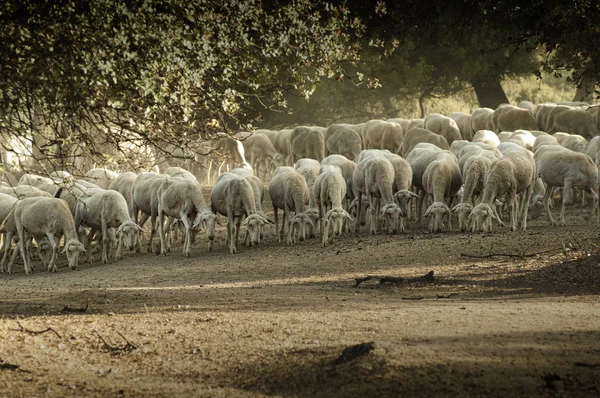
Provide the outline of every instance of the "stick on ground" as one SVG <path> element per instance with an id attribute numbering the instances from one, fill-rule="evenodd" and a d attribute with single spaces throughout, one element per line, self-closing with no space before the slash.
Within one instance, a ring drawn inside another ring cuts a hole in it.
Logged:
<path id="1" fill-rule="evenodd" d="M 53 332 L 59 338 L 61 338 L 61 336 L 57 331 L 50 327 L 46 329 L 38 331 L 36 331 L 26 328 L 19 323 L 21 322 L 16 322 L 19 327 L 19 329 L 8 329 L 14 331 L 18 331 L 27 333 L 31 335 L 38 335 L 43 334 L 47 332 Z"/>
<path id="2" fill-rule="evenodd" d="M 430 283 L 434 282 L 434 271 L 430 271 L 425 275 L 419 277 L 413 278 L 400 277 L 390 276 L 376 276 L 370 275 L 363 278 L 355 278 L 355 285 L 352 287 L 358 287 L 362 283 L 374 279 L 379 279 L 380 284 L 389 283 L 401 283 L 405 282 L 412 283 Z"/>

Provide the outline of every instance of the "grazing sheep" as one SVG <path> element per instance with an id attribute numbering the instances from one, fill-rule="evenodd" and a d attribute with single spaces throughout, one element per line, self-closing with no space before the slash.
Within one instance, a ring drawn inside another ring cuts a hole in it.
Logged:
<path id="1" fill-rule="evenodd" d="M 444 228 L 444 216 L 448 215 L 448 230 L 451 230 L 451 212 L 449 205 L 451 206 L 453 198 L 459 190 L 462 184 L 462 179 L 457 160 L 454 154 L 446 152 L 442 152 L 436 156 L 434 160 L 428 165 L 423 174 L 422 180 L 424 189 L 433 201 L 432 205 L 425 212 L 425 217 L 431 217 L 429 227 L 429 232 L 441 232 Z"/>
<path id="2" fill-rule="evenodd" d="M 3 235 L 3 247 L 4 251 L 0 268 L 0 272 L 12 273 L 12 267 L 17 256 L 20 252 L 18 245 L 18 239 L 16 225 L 14 217 L 14 208 L 18 200 L 8 195 L 0 195 L 0 212 L 2 212 L 3 222 L 0 231 Z M 39 238 L 37 252 L 45 268 L 49 264 L 52 253 L 52 249 L 47 237 Z M 13 241 L 17 244 L 12 250 L 12 255 L 7 267 L 7 263 Z M 26 247 L 27 253 L 31 253 L 31 241 L 29 240 Z"/>
<path id="3" fill-rule="evenodd" d="M 481 130 L 493 130 L 491 119 L 494 112 L 494 110 L 490 108 L 478 108 L 473 111 L 471 115 L 471 123 L 472 135 Z"/>
<path id="4" fill-rule="evenodd" d="M 490 130 L 478 130 L 474 135 L 472 141 L 473 142 L 479 142 L 483 143 L 497 147 L 500 143 L 500 141 L 497 134 L 494 132 Z"/>
<path id="5" fill-rule="evenodd" d="M 173 177 L 186 180 L 194 183 L 198 185 L 200 185 L 197 179 L 192 173 L 185 169 L 180 167 L 174 166 L 172 167 L 168 167 L 168 168 L 164 170 L 163 174 Z"/>
<path id="6" fill-rule="evenodd" d="M 258 175 L 262 174 L 265 179 L 269 178 L 272 174 L 276 167 L 285 165 L 285 160 L 284 155 L 278 152 L 275 148 L 272 142 L 266 134 L 254 134 L 247 137 L 243 142 L 247 157 L 255 173 Z"/>
<path id="7" fill-rule="evenodd" d="M 320 162 L 325 156 L 325 144 L 323 134 L 318 130 L 303 126 L 298 126 L 292 131 L 291 138 L 291 147 L 294 162 L 301 158 L 309 158 L 314 159 Z"/>
<path id="8" fill-rule="evenodd" d="M 454 112 L 449 115 L 450 118 L 454 120 L 458 127 L 459 128 L 462 139 L 463 140 L 471 141 L 473 135 L 473 131 L 471 125 L 471 115 L 467 113 L 463 112 Z"/>
<path id="9" fill-rule="evenodd" d="M 321 231 L 322 245 L 325 246 L 333 241 L 334 235 L 341 235 L 343 226 L 346 219 L 352 220 L 349 214 L 343 207 L 343 201 L 346 195 L 346 183 L 343 175 L 341 169 L 336 166 L 323 166 L 327 169 L 319 175 L 315 182 L 312 193 L 315 201 L 318 207 L 321 225 L 320 229 Z M 333 229 L 333 234 L 329 236 L 329 229 Z"/>
<path id="10" fill-rule="evenodd" d="M 559 105 L 549 111 L 546 123 L 546 131 L 550 134 L 558 132 L 563 132 L 571 134 L 577 134 L 582 136 L 587 139 L 600 135 L 596 122 L 591 114 L 580 108 L 574 108 L 569 106 Z"/>
<path id="11" fill-rule="evenodd" d="M 356 131 L 349 127 L 338 127 L 340 128 L 330 130 L 331 126 L 329 127 L 328 132 L 334 131 L 325 140 L 327 154 L 340 154 L 350 160 L 354 160 L 362 148 L 362 140 L 360 135 Z"/>
<path id="12" fill-rule="evenodd" d="M 401 214 L 401 210 L 394 200 L 393 193 L 394 169 L 390 161 L 383 157 L 375 156 L 365 159 L 358 163 L 353 176 L 353 182 L 357 192 L 357 214 L 361 214 L 362 200 L 362 195 L 364 195 L 369 199 L 370 209 L 370 234 L 376 234 L 378 221 L 382 221 L 387 228 L 387 232 L 391 234 L 395 232 L 399 223 L 399 218 Z M 355 232 L 358 232 L 359 223 L 355 223 Z"/>
<path id="13" fill-rule="evenodd" d="M 167 216 L 173 219 L 179 219 L 183 224 L 185 229 L 183 250 L 183 254 L 188 257 L 191 253 L 191 245 L 195 231 L 200 225 L 205 229 L 208 235 L 208 247 L 211 251 L 216 219 L 216 215 L 212 212 L 206 202 L 201 188 L 197 182 L 191 181 L 186 179 L 172 178 L 167 178 L 162 180 L 156 191 L 155 197 L 157 207 L 156 214 L 159 220 L 158 225 L 161 244 L 160 254 L 166 255 L 167 251 L 167 245 L 165 240 L 164 221 L 164 217 Z"/>
<path id="14" fill-rule="evenodd" d="M 394 169 L 394 177 L 393 186 L 394 198 L 401 211 L 400 214 L 398 227 L 399 231 L 404 232 L 406 228 L 405 223 L 405 219 L 408 214 L 410 208 L 411 200 L 419 197 L 411 191 L 413 174 L 411 164 L 401 156 L 390 153 L 386 151 L 382 151 L 381 154 L 390 161 Z"/>
<path id="15" fill-rule="evenodd" d="M 131 204 L 132 200 L 132 185 L 138 175 L 132 172 L 126 172 L 124 173 L 120 173 L 118 177 L 111 182 L 108 189 L 116 191 L 122 194 L 128 204 L 130 217 L 133 219 L 132 206 Z"/>
<path id="16" fill-rule="evenodd" d="M 435 145 L 440 148 L 445 150 L 450 149 L 446 138 L 431 131 L 426 129 L 420 128 L 414 128 L 405 133 L 402 146 L 402 155 L 405 159 L 418 143 L 430 143 Z"/>
<path id="17" fill-rule="evenodd" d="M 230 173 L 238 174 L 243 177 L 249 182 L 252 187 L 256 209 L 257 213 L 262 216 L 267 220 L 269 224 L 274 224 L 274 221 L 269 217 L 265 213 L 262 207 L 262 203 L 264 199 L 264 185 L 262 181 L 250 170 L 245 169 L 241 168 L 235 168 Z M 248 229 L 246 229 L 246 233 L 244 241 L 247 246 L 251 245 L 250 244 L 250 234 Z M 261 240 L 262 238 L 262 229 L 261 231 Z"/>
<path id="18" fill-rule="evenodd" d="M 582 153 L 586 153 L 587 148 L 589 143 L 585 138 L 580 135 L 575 134 L 571 134 L 563 139 L 561 143 L 562 146 L 573 151 Z"/>
<path id="19" fill-rule="evenodd" d="M 589 143 L 585 153 L 592 159 L 597 166 L 599 166 L 600 164 L 600 136 L 599 136 L 592 138 Z"/>
<path id="20" fill-rule="evenodd" d="M 289 226 L 288 230 L 287 243 L 290 244 L 297 241 L 297 234 L 301 240 L 306 239 L 306 229 L 310 226 L 314 227 L 314 223 L 305 213 L 309 201 L 310 193 L 307 183 L 304 177 L 294 170 L 278 168 L 274 174 L 269 186 L 269 192 L 273 206 L 275 226 L 278 242 L 282 241 L 285 231 L 286 219 Z M 281 230 L 278 230 L 278 209 L 284 209 Z M 294 217 L 290 216 L 293 210 L 295 213 Z"/>
<path id="21" fill-rule="evenodd" d="M 492 206 L 496 198 L 501 198 L 508 195 L 508 203 L 511 213 L 510 229 L 515 232 L 517 225 L 517 214 L 520 208 L 520 223 L 522 230 L 526 229 L 527 212 L 536 178 L 535 165 L 532 153 L 526 150 L 509 153 L 493 165 L 488 175 L 481 202 L 474 207 L 468 218 L 474 218 L 473 227 L 491 233 L 491 218 L 496 218 Z M 517 198 L 519 193 L 525 193 L 519 206 Z"/>
<path id="22" fill-rule="evenodd" d="M 62 200 L 54 198 L 25 198 L 15 204 L 14 216 L 16 227 L 19 238 L 19 246 L 26 273 L 31 274 L 33 270 L 30 256 L 26 249 L 27 242 L 33 237 L 47 237 L 52 248 L 52 256 L 47 266 L 48 271 L 56 272 L 56 259 L 59 239 L 62 234 L 65 238 L 63 253 L 67 253 L 68 262 L 71 269 L 76 269 L 80 252 L 85 253 L 85 248 L 78 240 L 73 218 L 66 203 Z"/>
<path id="23" fill-rule="evenodd" d="M 469 223 L 468 217 L 472 210 L 475 202 L 474 196 L 482 192 L 484 188 L 486 178 L 492 166 L 498 160 L 482 155 L 469 156 L 464 165 L 463 178 L 464 184 L 461 202 L 452 208 L 452 212 L 457 214 L 459 223 L 459 227 L 462 232 L 468 231 Z"/>
<path id="24" fill-rule="evenodd" d="M 229 248 L 231 254 L 235 254 L 238 240 L 240 225 L 246 226 L 250 239 L 250 246 L 260 244 L 261 231 L 264 225 L 271 222 L 266 218 L 257 212 L 253 189 L 250 183 L 247 179 L 235 173 L 228 173 L 221 176 L 215 185 L 211 193 L 211 205 L 213 212 L 221 214 L 228 218 L 227 231 L 227 241 Z"/>
<path id="25" fill-rule="evenodd" d="M 292 147 L 291 142 L 292 132 L 293 130 L 289 129 L 285 129 L 279 131 L 275 138 L 273 142 L 274 146 L 277 151 L 285 156 L 287 166 L 292 166 L 294 163 Z"/>
<path id="26" fill-rule="evenodd" d="M 460 131 L 459 127 L 453 119 L 437 113 L 427 115 L 424 120 L 424 128 L 444 137 L 450 146 L 454 140 L 460 140 L 463 138 Z"/>
<path id="27" fill-rule="evenodd" d="M 546 145 L 558 145 L 558 140 L 554 136 L 545 134 L 547 135 L 541 135 L 537 137 L 531 150 L 535 153 L 539 147 Z"/>
<path id="28" fill-rule="evenodd" d="M 108 189 L 111 182 L 117 178 L 119 174 L 113 171 L 107 169 L 101 168 L 96 168 L 88 171 L 85 175 L 84 180 L 95 184 L 103 189 Z"/>
<path id="29" fill-rule="evenodd" d="M 538 130 L 538 125 L 536 119 L 531 111 L 526 109 L 521 108 L 509 105 L 498 107 L 491 116 L 492 130 L 497 133 L 504 131 L 514 131 L 519 129 L 532 130 Z"/>
<path id="30" fill-rule="evenodd" d="M 596 200 L 597 196 L 595 189 L 598 179 L 598 169 L 589 156 L 581 153 L 569 150 L 558 150 L 554 151 L 550 150 L 545 153 L 536 153 L 537 172 L 547 187 L 544 197 L 544 205 L 549 222 L 553 225 L 565 226 L 564 212 L 567 201 L 567 195 L 563 195 L 563 198 L 559 221 L 557 224 L 551 215 L 549 207 L 550 197 L 553 191 L 552 187 L 564 187 L 564 192 L 568 192 L 573 188 L 580 189 L 592 194 Z"/>
<path id="31" fill-rule="evenodd" d="M 295 168 L 297 172 L 304 176 L 310 192 L 312 192 L 314 184 L 320 172 L 321 165 L 317 160 L 306 158 L 298 160 L 295 165 Z M 312 195 L 309 198 L 308 208 L 303 212 L 312 220 L 312 224 L 307 227 L 308 228 L 306 232 L 308 237 L 315 237 L 316 233 L 314 226 L 318 225 L 318 220 L 320 219 L 317 205 Z"/>
<path id="32" fill-rule="evenodd" d="M 88 258 L 91 263 L 92 258 L 90 245 L 93 234 L 97 231 L 101 231 L 102 247 L 102 262 L 107 264 L 109 255 L 111 242 L 109 233 L 109 229 L 117 228 L 116 233 L 118 237 L 117 247 L 114 258 L 117 262 L 121 257 L 122 246 L 126 245 L 130 250 L 134 250 L 138 240 L 138 234 L 142 232 L 142 228 L 132 221 L 129 214 L 129 207 L 127 201 L 119 192 L 111 190 L 103 190 L 95 193 L 90 196 L 82 196 L 76 208 L 74 220 L 77 230 L 81 226 L 89 227 L 91 230 L 88 236 Z"/>
<path id="33" fill-rule="evenodd" d="M 413 175 L 412 183 L 419 195 L 416 206 L 417 222 L 421 222 L 423 200 L 426 194 L 422 179 L 424 171 L 427 167 L 436 157 L 440 153 L 444 151 L 436 146 L 418 146 L 413 149 L 406 158 L 411 166 Z M 447 153 L 451 153 L 449 150 Z"/>
<path id="34" fill-rule="evenodd" d="M 484 156 L 489 158 L 492 160 L 496 160 L 502 157 L 502 153 L 499 149 L 494 146 L 478 142 L 474 143 L 470 143 L 462 148 L 456 155 L 458 159 L 459 168 L 463 174 L 465 171 L 465 164 L 471 157 L 476 156 Z"/>
<path id="35" fill-rule="evenodd" d="M 402 148 L 404 132 L 399 124 L 393 122 L 376 120 L 368 123 L 364 136 L 364 147 L 367 149 L 385 149 L 395 153 L 401 153 Z"/>
<path id="36" fill-rule="evenodd" d="M 134 222 L 142 227 L 147 220 L 151 219 L 151 231 L 147 248 L 148 252 L 154 252 L 153 240 L 156 233 L 156 219 L 158 215 L 158 197 L 157 192 L 164 179 L 172 178 L 166 175 L 153 173 L 140 173 L 133 182 L 132 187 L 132 193 L 131 212 Z M 143 214 L 142 219 L 138 221 L 140 210 Z M 139 252 L 139 245 L 137 249 Z"/>
<path id="37" fill-rule="evenodd" d="M 46 197 L 50 198 L 54 196 L 47 192 L 33 186 L 25 185 L 20 185 L 13 187 L 0 187 L 0 192 L 14 197 L 20 199 L 31 197 Z"/>
<path id="38" fill-rule="evenodd" d="M 62 179 L 57 177 L 53 178 L 44 177 L 32 174 L 25 174 L 19 179 L 18 186 L 30 186 L 49 193 L 51 198 L 55 194 L 60 185 L 64 182 Z"/>

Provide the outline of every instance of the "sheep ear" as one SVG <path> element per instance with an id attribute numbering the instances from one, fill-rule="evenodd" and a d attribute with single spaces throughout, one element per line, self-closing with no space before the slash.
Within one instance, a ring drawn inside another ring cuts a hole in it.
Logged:
<path id="1" fill-rule="evenodd" d="M 217 214 L 216 219 L 216 224 L 220 225 L 221 226 L 223 225 L 219 217 L 218 216 Z"/>
<path id="2" fill-rule="evenodd" d="M 491 208 L 489 206 L 487 211 L 488 215 L 494 219 L 496 219 L 496 218 Z"/>
<path id="3" fill-rule="evenodd" d="M 451 212 L 450 208 L 446 205 L 444 203 L 443 207 L 444 205 L 444 208 L 449 215 Z"/>
<path id="4" fill-rule="evenodd" d="M 419 198 L 419 195 L 412 192 L 413 191 L 408 191 L 410 196 L 415 198 Z"/>
<path id="5" fill-rule="evenodd" d="M 424 215 L 424 217 L 428 217 L 430 215 L 431 211 L 431 207 L 429 207 L 426 211 Z"/>
<path id="6" fill-rule="evenodd" d="M 458 209 L 460 205 L 461 204 L 459 204 L 455 205 L 452 209 L 451 212 L 456 212 Z"/>
<path id="7" fill-rule="evenodd" d="M 242 221 L 241 226 L 246 226 L 247 224 L 248 217 L 247 217 Z"/>
<path id="8" fill-rule="evenodd" d="M 473 218 L 473 213 L 474 215 L 473 211 L 471 211 L 468 216 L 467 219 L 470 220 Z"/>
<path id="9" fill-rule="evenodd" d="M 137 224 L 135 224 L 136 227 L 139 232 L 143 232 L 144 231 L 142 227 Z"/>
<path id="10" fill-rule="evenodd" d="M 341 210 L 343 211 L 343 214 L 348 220 L 353 221 L 354 221 L 350 214 L 345 210 Z"/>
<path id="11" fill-rule="evenodd" d="M 349 208 L 355 208 L 353 207 L 357 206 L 358 200 L 358 198 L 354 198 L 356 199 L 353 199 L 349 206 Z"/>

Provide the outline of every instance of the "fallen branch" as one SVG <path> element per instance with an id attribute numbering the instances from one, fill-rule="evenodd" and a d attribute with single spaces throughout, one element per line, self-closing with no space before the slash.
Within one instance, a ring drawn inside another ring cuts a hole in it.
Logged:
<path id="1" fill-rule="evenodd" d="M 458 293 L 450 293 L 446 294 L 436 294 L 436 297 L 439 298 L 446 299 L 444 298 L 449 298 L 453 296 L 458 295 Z"/>
<path id="2" fill-rule="evenodd" d="M 26 328 L 19 323 L 21 322 L 16 322 L 19 327 L 19 329 L 8 329 L 14 331 L 18 331 L 27 333 L 31 335 L 38 335 L 43 334 L 47 332 L 53 332 L 59 338 L 61 338 L 61 336 L 57 331 L 50 327 L 46 329 L 38 331 L 33 330 Z"/>
<path id="3" fill-rule="evenodd" d="M 600 367 L 600 363 L 591 363 L 579 362 L 575 362 L 574 365 L 580 367 L 592 368 L 596 368 Z"/>
<path id="4" fill-rule="evenodd" d="M 350 346 L 345 348 L 341 355 L 333 362 L 334 365 L 338 365 L 350 362 L 368 353 L 375 348 L 373 342 L 368 342 L 366 343 L 361 343 L 356 345 Z"/>
<path id="5" fill-rule="evenodd" d="M 519 254 L 511 253 L 493 253 L 491 252 L 485 255 L 473 254 L 461 253 L 461 257 L 478 258 L 504 257 L 527 258 L 549 253 L 553 252 L 562 251 L 563 249 L 562 247 L 560 248 L 552 249 L 528 254 L 524 253 Z"/>
<path id="6" fill-rule="evenodd" d="M 352 287 L 358 287 L 362 283 L 374 279 L 379 279 L 379 284 L 390 283 L 405 283 L 403 282 L 412 283 L 429 283 L 434 282 L 434 271 L 429 271 L 426 275 L 414 278 L 410 278 L 389 276 L 376 276 L 370 275 L 363 278 L 355 278 L 355 285 Z"/>
<path id="7" fill-rule="evenodd" d="M 420 297 L 403 297 L 400 299 L 405 300 L 411 300 L 415 301 L 422 300 L 425 298 L 422 296 L 418 296 Z"/>
<path id="8" fill-rule="evenodd" d="M 2 360 L 0 360 L 0 370 L 8 370 L 19 371 L 25 373 L 31 373 L 31 371 L 25 370 L 20 367 L 20 365 L 16 364 L 6 363 Z"/>
<path id="9" fill-rule="evenodd" d="M 88 297 L 85 307 L 71 307 L 67 305 L 63 309 L 64 312 L 82 312 L 80 313 L 86 312 L 89 310 L 90 306 L 91 297 Z"/>
<path id="10" fill-rule="evenodd" d="M 119 332 L 117 330 L 117 334 L 118 334 L 125 340 L 126 344 L 122 347 L 114 346 L 109 345 L 106 341 L 100 334 L 98 331 L 94 330 L 94 331 L 99 337 L 103 344 L 103 348 L 106 352 L 115 353 L 122 353 L 129 352 L 133 350 L 139 348 L 132 343 Z"/>

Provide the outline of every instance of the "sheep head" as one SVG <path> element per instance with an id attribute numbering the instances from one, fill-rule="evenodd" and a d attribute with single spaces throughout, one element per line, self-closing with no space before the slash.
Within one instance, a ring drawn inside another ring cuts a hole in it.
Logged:
<path id="1" fill-rule="evenodd" d="M 325 222 L 329 225 L 333 226 L 334 235 L 341 235 L 342 231 L 343 224 L 343 220 L 346 219 L 353 221 L 352 217 L 350 215 L 347 211 L 340 207 L 336 207 L 328 211 L 325 217 Z"/>
<path id="2" fill-rule="evenodd" d="M 451 212 L 448 206 L 444 203 L 440 202 L 435 202 L 425 211 L 425 217 L 431 217 L 429 227 L 430 232 L 442 232 L 444 225 L 444 218 L 447 214 L 450 218 Z"/>
<path id="3" fill-rule="evenodd" d="M 389 234 L 395 233 L 398 225 L 398 223 L 401 213 L 400 207 L 395 203 L 387 203 L 381 210 L 379 216 L 383 220 Z"/>
<path id="4" fill-rule="evenodd" d="M 264 225 L 270 223 L 274 223 L 269 219 L 262 215 L 256 213 L 248 216 L 243 220 L 242 226 L 246 227 L 250 239 L 249 246 L 258 245 L 260 242 L 262 229 Z"/>
<path id="5" fill-rule="evenodd" d="M 315 226 L 311 219 L 304 213 L 295 214 L 289 222 L 288 235 L 287 243 L 289 244 L 296 243 L 300 240 L 306 240 L 306 230 L 308 226 L 315 228 Z"/>
<path id="6" fill-rule="evenodd" d="M 408 208 L 410 204 L 410 201 L 414 198 L 418 198 L 418 195 L 408 190 L 404 189 L 400 190 L 394 194 L 394 198 L 401 210 L 401 217 L 405 217 L 408 212 Z"/>
<path id="7" fill-rule="evenodd" d="M 491 220 L 496 218 L 492 209 L 490 206 L 484 203 L 481 203 L 475 206 L 467 218 L 471 221 L 472 231 L 491 232 Z"/>
<path id="8" fill-rule="evenodd" d="M 466 232 L 469 227 L 469 216 L 473 208 L 472 204 L 467 202 L 463 202 L 458 204 L 452 208 L 452 212 L 457 214 L 459 225 L 461 232 Z"/>
<path id="9" fill-rule="evenodd" d="M 193 224 L 192 228 L 196 228 L 200 227 L 205 230 L 208 236 L 209 241 L 209 247 L 211 242 L 214 240 L 215 234 L 215 225 L 217 222 L 217 215 L 211 211 L 207 210 L 202 212 L 198 213 Z"/>
<path id="10" fill-rule="evenodd" d="M 308 237 L 314 237 L 316 232 L 314 227 L 318 222 L 320 218 L 319 212 L 318 209 L 314 208 L 315 209 L 307 209 L 304 214 L 312 221 L 313 228 L 309 228 L 308 234 Z"/>
<path id="11" fill-rule="evenodd" d="M 66 252 L 69 266 L 72 270 L 76 269 L 80 253 L 86 253 L 85 248 L 81 242 L 74 238 L 73 238 L 66 242 L 62 253 Z"/>
<path id="12" fill-rule="evenodd" d="M 138 225 L 131 220 L 127 220 L 120 225 L 116 231 L 117 235 L 121 236 L 124 243 L 126 247 L 130 250 L 134 250 L 138 240 L 139 234 L 144 230 Z"/>
<path id="13" fill-rule="evenodd" d="M 354 198 L 349 207 L 351 216 L 353 216 L 360 224 L 362 226 L 366 225 L 367 220 L 367 216 L 370 205 L 368 198 L 366 196 L 362 196 L 361 203 L 361 214 L 359 215 L 357 214 L 358 204 L 358 198 Z"/>

